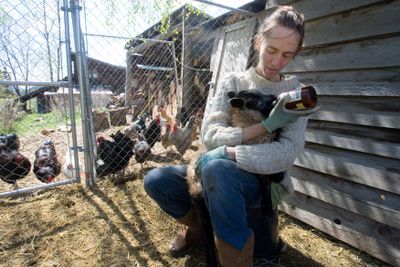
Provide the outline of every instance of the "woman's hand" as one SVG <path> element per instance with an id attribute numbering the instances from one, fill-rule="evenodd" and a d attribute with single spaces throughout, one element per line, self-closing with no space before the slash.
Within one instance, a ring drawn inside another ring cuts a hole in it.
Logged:
<path id="1" fill-rule="evenodd" d="M 296 122 L 300 117 L 308 115 L 318 110 L 319 106 L 312 109 L 300 110 L 289 110 L 285 108 L 285 104 L 289 101 L 289 94 L 284 94 L 281 98 L 280 96 L 278 102 L 270 113 L 269 117 L 261 122 L 262 126 L 270 133 L 271 133 L 277 129 L 285 126 L 288 124 Z"/>
<path id="2" fill-rule="evenodd" d="M 208 161 L 215 159 L 228 159 L 227 149 L 225 145 L 223 146 L 221 146 L 202 155 L 197 159 L 195 166 L 195 171 L 196 175 L 200 175 L 201 173 L 201 171 Z"/>

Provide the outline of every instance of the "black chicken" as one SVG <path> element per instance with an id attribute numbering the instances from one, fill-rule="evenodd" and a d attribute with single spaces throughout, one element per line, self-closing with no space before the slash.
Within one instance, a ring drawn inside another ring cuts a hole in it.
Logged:
<path id="1" fill-rule="evenodd" d="M 161 125 L 160 116 L 157 116 L 157 118 L 151 121 L 151 122 L 148 128 L 144 130 L 143 136 L 144 134 L 144 138 L 150 147 L 151 149 L 155 144 L 156 142 L 160 140 L 161 136 Z"/>
<path id="2" fill-rule="evenodd" d="M 21 179 L 27 176 L 31 168 L 31 164 L 29 160 L 24 156 L 16 150 L 10 149 L 3 145 L 0 145 L 0 177 L 3 181 L 13 185 L 16 190 L 18 188 L 17 184 L 17 180 Z"/>
<path id="3" fill-rule="evenodd" d="M 186 125 L 190 117 L 190 115 L 186 110 L 184 107 L 181 107 L 178 111 L 176 116 L 176 120 L 179 122 L 182 127 L 184 127 L 184 125 Z"/>
<path id="4" fill-rule="evenodd" d="M 146 129 L 145 120 L 143 117 L 143 116 L 138 115 L 136 119 L 132 124 L 134 125 L 136 132 L 141 133 L 139 132 L 143 132 Z"/>
<path id="5" fill-rule="evenodd" d="M 133 155 L 134 143 L 131 139 L 119 131 L 114 135 L 109 135 L 114 141 L 107 140 L 102 136 L 98 137 L 97 140 L 98 145 L 97 147 L 98 159 L 96 163 L 96 172 L 99 177 L 103 177 L 110 174 L 114 174 L 119 171 L 124 170 L 128 164 L 130 159 Z"/>
<path id="6" fill-rule="evenodd" d="M 14 150 L 18 150 L 20 146 L 20 144 L 18 136 L 15 134 L 0 134 L 0 146 L 4 146 L 9 149 Z"/>
<path id="7" fill-rule="evenodd" d="M 44 183 L 49 183 L 53 181 L 55 177 L 59 175 L 61 171 L 61 164 L 58 159 L 54 144 L 51 140 L 46 140 L 38 149 L 35 153 L 35 158 L 33 171 L 38 180 Z"/>

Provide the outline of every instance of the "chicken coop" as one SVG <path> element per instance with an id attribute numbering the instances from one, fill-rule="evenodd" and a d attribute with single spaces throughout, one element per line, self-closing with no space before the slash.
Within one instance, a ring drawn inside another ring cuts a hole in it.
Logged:
<path id="1" fill-rule="evenodd" d="M 133 105 L 134 114 L 137 115 L 145 110 L 153 114 L 157 113 L 158 107 L 164 107 L 167 113 L 171 116 L 176 117 L 179 109 L 183 107 L 191 113 L 195 110 L 200 108 L 205 102 L 206 90 L 207 84 L 204 85 L 203 72 L 209 72 L 210 58 L 210 52 L 212 48 L 212 42 L 201 44 L 201 38 L 191 38 L 186 31 L 191 29 L 209 20 L 211 17 L 195 9 L 189 9 L 189 6 L 185 5 L 171 13 L 168 18 L 171 27 L 164 33 L 160 32 L 161 22 L 157 23 L 128 42 L 126 46 L 127 52 L 127 93 L 129 101 L 128 105 Z M 192 79 L 188 81 L 186 86 L 181 86 L 183 77 L 186 77 L 193 70 L 201 71 L 197 76 L 196 83 Z M 190 58 L 185 50 L 194 46 L 199 50 L 197 55 L 191 55 Z M 187 63 L 194 67 L 192 69 L 184 68 L 179 62 Z M 201 92 L 198 90 L 201 86 Z"/>

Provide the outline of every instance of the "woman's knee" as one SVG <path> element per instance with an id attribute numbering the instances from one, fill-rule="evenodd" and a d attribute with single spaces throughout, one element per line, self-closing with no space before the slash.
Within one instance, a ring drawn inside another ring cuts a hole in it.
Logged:
<path id="1" fill-rule="evenodd" d="M 170 166 L 162 167 L 150 170 L 144 177 L 144 188 L 147 194 L 153 197 L 158 194 L 163 193 L 165 194 L 167 189 L 170 191 L 177 191 L 173 188 L 179 188 L 185 185 L 186 166 L 180 165 L 176 166 Z"/>
<path id="2" fill-rule="evenodd" d="M 206 163 L 202 170 L 202 176 L 201 174 L 202 183 L 207 186 L 214 186 L 222 182 L 223 183 L 225 179 L 226 181 L 226 173 L 232 171 L 232 168 L 236 168 L 236 165 L 234 161 L 223 159 L 215 159 Z"/>
<path id="3" fill-rule="evenodd" d="M 157 168 L 149 171 L 144 177 L 144 189 L 148 195 L 152 196 L 156 191 L 157 193 L 158 189 L 161 185 L 163 178 L 162 180 L 163 175 L 164 177 L 163 170 L 159 168 Z"/>
<path id="4" fill-rule="evenodd" d="M 227 168 L 231 168 L 235 166 L 235 162 L 230 160 L 224 159 L 215 159 L 208 161 L 204 166 L 201 172 L 207 175 L 212 175 L 220 172 Z"/>

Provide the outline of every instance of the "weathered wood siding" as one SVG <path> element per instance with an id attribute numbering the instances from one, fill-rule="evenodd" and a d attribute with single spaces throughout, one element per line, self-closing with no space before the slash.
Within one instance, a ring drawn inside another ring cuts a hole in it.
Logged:
<path id="1" fill-rule="evenodd" d="M 241 71 L 245 70 L 248 64 L 251 48 L 251 40 L 254 33 L 257 20 L 258 18 L 255 17 L 230 25 L 225 26 L 219 29 L 219 32 L 214 42 L 214 47 L 211 59 L 210 68 L 213 73 L 211 81 L 211 87 L 208 94 L 207 106 L 206 107 L 204 117 L 208 117 L 208 107 L 211 102 L 210 98 L 214 97 L 215 93 L 219 88 L 221 83 L 221 79 L 227 74 L 231 72 Z"/>
<path id="2" fill-rule="evenodd" d="M 266 10 L 257 14 L 261 19 L 272 12 L 277 5 L 290 4 L 305 14 L 306 22 L 306 36 L 303 48 L 292 63 L 284 71 L 288 74 L 297 75 L 304 84 L 312 84 L 317 88 L 321 110 L 310 117 L 306 137 L 305 151 L 296 160 L 292 173 L 295 189 L 295 193 L 286 199 L 280 207 L 282 211 L 380 259 L 396 266 L 400 266 L 400 85 L 400 1 L 354 0 L 343 1 L 339 0 L 269 0 L 266 5 Z M 240 71 L 245 69 L 244 64 L 230 64 L 229 55 L 238 55 L 233 59 L 235 63 L 247 58 L 250 62 L 248 47 L 250 40 L 245 33 L 253 32 L 253 24 L 249 21 L 237 25 L 247 25 L 245 30 L 237 26 L 238 32 L 230 34 L 227 27 L 221 29 L 221 37 L 215 41 L 212 61 L 214 90 L 218 88 L 220 77 L 228 71 Z M 236 45 L 229 45 L 228 40 Z M 214 93 L 211 89 L 209 97 Z"/>
<path id="3" fill-rule="evenodd" d="M 297 75 L 303 83 L 315 85 L 319 95 L 320 111 L 311 116 L 306 135 L 306 145 L 304 153 L 296 159 L 292 174 L 296 192 L 281 205 L 281 210 L 315 227 L 380 259 L 396 266 L 400 266 L 400 85 L 400 1 L 390 1 L 356 0 L 348 1 L 332 0 L 326 1 L 302 0 L 300 1 L 269 1 L 267 8 L 273 9 L 276 4 L 290 4 L 305 14 L 306 22 L 306 36 L 303 50 L 299 53 L 294 62 L 285 69 L 286 73 Z"/>

